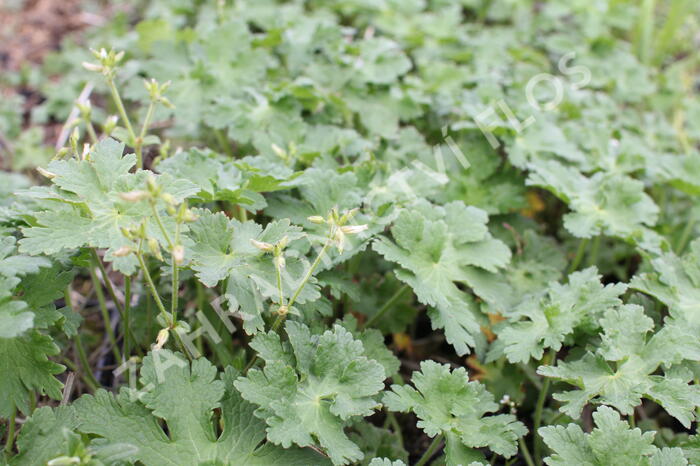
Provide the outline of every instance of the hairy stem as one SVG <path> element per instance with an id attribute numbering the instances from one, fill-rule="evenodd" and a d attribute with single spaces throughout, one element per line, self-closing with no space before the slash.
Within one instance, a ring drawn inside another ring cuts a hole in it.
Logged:
<path id="1" fill-rule="evenodd" d="M 577 251 L 576 255 L 574 259 L 570 265 L 568 272 L 569 274 L 577 270 L 584 256 L 589 240 L 588 238 L 583 238 L 580 242 Z"/>
<path id="2" fill-rule="evenodd" d="M 124 309 L 122 318 L 123 330 L 123 355 L 126 361 L 130 358 L 131 348 L 130 312 L 131 304 L 131 276 L 125 276 L 125 286 Z"/>
<path id="3" fill-rule="evenodd" d="M 600 247 L 602 239 L 602 235 L 597 235 L 592 243 L 591 249 L 588 256 L 587 261 L 587 266 L 592 266 L 597 264 Z"/>
<path id="4" fill-rule="evenodd" d="M 642 0 L 640 16 L 640 20 L 637 39 L 637 49 L 640 59 L 645 65 L 649 64 L 653 56 L 654 38 L 654 25 L 656 0 Z"/>
<path id="5" fill-rule="evenodd" d="M 136 256 L 147 283 L 150 290 L 151 295 L 153 298 L 159 311 L 163 316 L 166 322 L 174 323 L 170 322 L 170 317 L 165 308 L 159 295 L 146 264 L 144 260 L 142 250 L 141 251 L 142 244 L 140 244 L 137 253 L 136 251 Z"/>
<path id="6" fill-rule="evenodd" d="M 135 144 L 134 148 L 137 156 L 137 161 L 142 161 L 138 168 L 142 168 L 142 163 L 143 157 L 142 152 L 144 140 L 146 134 L 150 125 L 151 120 L 154 112 L 155 106 L 155 102 L 151 101 L 148 108 L 143 124 L 141 131 L 137 139 L 135 139 Z"/>
<path id="7" fill-rule="evenodd" d="M 79 359 L 83 369 L 81 374 L 87 385 L 94 391 L 101 386 L 92 373 L 82 341 L 81 334 L 80 332 L 76 332 L 75 336 L 73 337 L 75 348 L 78 354 Z M 70 295 L 70 284 L 65 291 L 65 301 L 66 305 L 71 311 L 75 312 Z"/>
<path id="8" fill-rule="evenodd" d="M 179 268 L 177 263 L 173 254 L 174 250 L 171 250 L 172 274 L 171 306 L 171 318 L 174 325 L 177 321 L 177 315 L 179 295 Z M 179 245 L 180 231 L 180 223 L 176 222 L 175 245 Z"/>
<path id="9" fill-rule="evenodd" d="M 677 255 L 681 255 L 690 239 L 695 226 L 698 220 L 694 217 L 691 217 L 686 224 L 682 232 L 678 242 L 674 249 Z"/>
<path id="10" fill-rule="evenodd" d="M 174 244 L 171 240 L 169 235 L 162 222 L 161 217 L 157 210 L 155 201 L 151 200 L 149 203 L 155 220 L 169 247 L 171 253 L 174 248 Z"/>
<path id="11" fill-rule="evenodd" d="M 86 127 L 89 137 L 93 144 L 96 144 L 98 141 L 98 137 L 92 123 L 89 119 L 86 119 L 85 122 Z"/>
<path id="12" fill-rule="evenodd" d="M 4 451 L 8 454 L 12 453 L 13 448 L 15 435 L 16 419 L 17 409 L 13 406 L 11 415 L 8 421 L 8 426 L 7 437 L 5 446 Z"/>
<path id="13" fill-rule="evenodd" d="M 104 325 L 111 347 L 111 349 L 117 361 L 122 362 L 122 357 L 118 347 L 115 335 L 113 330 L 111 321 L 105 298 L 102 289 L 101 284 L 94 269 L 97 265 L 93 263 L 93 267 L 90 267 L 90 274 L 98 301 Z"/>
<path id="14" fill-rule="evenodd" d="M 302 290 L 313 274 L 330 245 L 332 240 L 331 240 L 330 236 L 326 241 L 323 247 L 317 256 L 315 260 L 307 271 L 304 277 L 292 296 L 288 304 L 288 307 L 292 307 Z"/>
<path id="15" fill-rule="evenodd" d="M 108 293 L 110 297 L 113 301 L 121 317 L 123 317 L 123 309 L 117 297 L 112 284 L 108 277 L 106 270 L 95 248 L 91 248 L 91 253 L 94 260 L 96 264 L 99 269 L 102 276 Z"/>
<path id="16" fill-rule="evenodd" d="M 279 263 L 279 261 L 275 260 L 276 272 L 276 277 L 279 296 L 279 302 L 280 306 L 284 306 L 285 304 L 283 289 L 282 284 L 281 267 Z"/>
<path id="17" fill-rule="evenodd" d="M 370 327 L 375 324 L 390 310 L 409 288 L 409 285 L 404 285 L 396 291 L 385 303 L 380 310 L 376 313 L 365 323 L 363 327 Z"/>
<path id="18" fill-rule="evenodd" d="M 520 450 L 527 466 L 535 466 L 536 463 L 533 460 L 529 450 L 526 443 L 522 437 L 519 441 Z M 538 462 L 537 464 L 543 464 Z"/>
<path id="19" fill-rule="evenodd" d="M 444 436 L 441 432 L 441 434 L 435 436 L 428 448 L 421 457 L 415 465 L 416 466 L 422 466 L 426 464 L 432 457 L 436 452 L 440 446 L 442 442 Z"/>
<path id="20" fill-rule="evenodd" d="M 112 78 L 107 78 L 107 83 L 113 99 L 121 118 L 123 121 L 132 143 L 135 147 L 137 138 L 130 120 L 126 111 L 122 100 L 118 90 Z M 143 169 L 143 163 L 140 154 L 137 154 L 137 169 Z"/>
<path id="21" fill-rule="evenodd" d="M 551 379 L 547 377 L 544 380 L 542 387 L 540 391 L 535 410 L 533 423 L 534 439 L 534 454 L 537 464 L 541 464 L 542 439 L 539 434 L 538 430 L 541 425 L 543 410 L 546 402 L 550 384 L 551 384 Z M 543 362 L 546 365 L 553 365 L 556 361 L 556 351 L 550 350 Z"/>

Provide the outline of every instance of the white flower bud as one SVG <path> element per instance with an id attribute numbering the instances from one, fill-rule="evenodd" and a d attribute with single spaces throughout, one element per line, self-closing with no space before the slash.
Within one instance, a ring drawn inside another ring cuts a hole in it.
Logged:
<path id="1" fill-rule="evenodd" d="M 161 196 L 160 196 L 163 201 L 170 205 L 174 205 L 177 203 L 176 200 L 171 194 L 167 193 L 162 193 Z"/>
<path id="2" fill-rule="evenodd" d="M 333 235 L 333 238 L 336 244 L 339 253 L 342 254 L 344 250 L 345 242 L 345 235 L 342 229 L 337 229 Z"/>
<path id="3" fill-rule="evenodd" d="M 181 265 L 184 261 L 185 251 L 183 246 L 181 245 L 177 245 L 173 248 L 172 255 L 173 259 L 177 265 Z"/>
<path id="4" fill-rule="evenodd" d="M 133 252 L 132 248 L 128 246 L 123 246 L 119 248 L 112 254 L 115 257 L 125 257 L 129 255 Z"/>
<path id="5" fill-rule="evenodd" d="M 118 121 L 118 117 L 116 115 L 112 115 L 108 117 L 107 118 L 103 126 L 103 132 L 107 135 L 111 134 L 112 132 L 116 127 Z"/>
<path id="6" fill-rule="evenodd" d="M 95 64 L 87 62 L 83 62 L 82 65 L 84 68 L 90 71 L 97 72 L 101 72 L 104 68 L 100 65 Z"/>
<path id="7" fill-rule="evenodd" d="M 258 241 L 254 239 L 251 239 L 250 241 L 252 245 L 261 250 L 265 252 L 269 252 L 273 251 L 274 247 L 272 244 L 265 242 Z"/>
<path id="8" fill-rule="evenodd" d="M 316 215 L 315 216 L 311 216 L 307 218 L 309 221 L 315 224 L 321 224 L 325 223 L 325 219 L 323 217 Z"/>
<path id="9" fill-rule="evenodd" d="M 142 190 L 136 190 L 132 191 L 119 193 L 119 197 L 123 200 L 129 202 L 137 202 L 146 199 L 151 195 L 147 192 Z"/>
<path id="10" fill-rule="evenodd" d="M 162 349 L 165 344 L 168 340 L 169 336 L 169 329 L 165 328 L 162 328 L 158 333 L 156 343 L 154 346 L 154 350 L 158 350 Z"/>
<path id="11" fill-rule="evenodd" d="M 274 143 L 272 143 L 271 146 L 272 150 L 274 151 L 277 156 L 283 159 L 287 159 L 287 155 L 286 151 Z"/>
<path id="12" fill-rule="evenodd" d="M 285 249 L 289 242 L 289 240 L 288 236 L 285 235 L 282 239 L 278 241 L 277 245 L 280 250 Z"/>
<path id="13" fill-rule="evenodd" d="M 343 233 L 348 234 L 350 235 L 359 233 L 368 229 L 368 225 L 366 224 L 362 224 L 364 225 L 355 225 L 341 226 L 340 229 Z"/>
<path id="14" fill-rule="evenodd" d="M 50 179 L 55 178 L 57 175 L 43 168 L 39 167 L 37 167 L 37 171 L 43 176 Z"/>
<path id="15" fill-rule="evenodd" d="M 162 261 L 163 259 L 160 249 L 160 246 L 157 240 L 153 238 L 149 238 L 147 242 L 150 252 L 158 259 Z"/>

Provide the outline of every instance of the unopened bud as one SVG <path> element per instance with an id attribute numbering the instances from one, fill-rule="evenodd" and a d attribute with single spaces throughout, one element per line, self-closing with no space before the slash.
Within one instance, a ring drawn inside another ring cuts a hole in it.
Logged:
<path id="1" fill-rule="evenodd" d="M 110 135 L 112 132 L 116 127 L 118 121 L 118 117 L 116 115 L 112 115 L 106 118 L 104 125 L 103 123 L 103 131 L 106 135 Z"/>
<path id="2" fill-rule="evenodd" d="M 157 194 L 159 188 L 157 184 L 156 180 L 153 176 L 149 176 L 147 179 L 147 186 L 149 191 L 153 194 Z"/>
<path id="3" fill-rule="evenodd" d="M 184 262 L 185 252 L 184 247 L 181 245 L 177 245 L 173 248 L 172 252 L 172 256 L 175 263 L 175 264 L 180 265 Z"/>
<path id="4" fill-rule="evenodd" d="M 82 62 L 82 66 L 86 69 L 90 71 L 97 72 L 102 72 L 103 68 L 101 65 L 91 63 L 87 62 Z"/>
<path id="5" fill-rule="evenodd" d="M 56 177 L 57 175 L 43 168 L 39 167 L 37 167 L 37 171 L 43 176 L 47 178 L 52 179 Z"/>
<path id="6" fill-rule="evenodd" d="M 87 120 L 88 120 L 91 113 L 91 104 L 89 100 L 88 100 L 84 102 L 76 102 L 76 106 L 79 110 L 82 116 Z"/>
<path id="7" fill-rule="evenodd" d="M 342 254 L 344 250 L 345 244 L 345 236 L 344 232 L 340 229 L 335 230 L 335 231 L 333 235 L 333 239 L 335 242 L 339 253 Z"/>
<path id="8" fill-rule="evenodd" d="M 168 340 L 169 336 L 169 329 L 165 328 L 162 328 L 158 333 L 156 343 L 154 346 L 154 350 L 158 350 L 162 349 L 165 344 Z"/>
<path id="9" fill-rule="evenodd" d="M 165 97 L 160 97 L 159 102 L 164 106 L 170 109 L 174 109 L 175 107 L 170 100 Z"/>
<path id="10" fill-rule="evenodd" d="M 196 221 L 198 217 L 189 209 L 185 209 L 182 215 L 182 221 L 185 222 L 192 222 Z"/>
<path id="11" fill-rule="evenodd" d="M 325 223 L 325 219 L 323 217 L 316 215 L 315 216 L 311 216 L 307 218 L 309 221 L 315 224 L 321 224 Z"/>
<path id="12" fill-rule="evenodd" d="M 136 190 L 132 191 L 119 193 L 119 197 L 123 200 L 130 202 L 137 202 L 146 199 L 151 195 L 147 192 L 142 190 Z"/>
<path id="13" fill-rule="evenodd" d="M 77 154 L 78 152 L 78 144 L 80 137 L 80 132 L 78 128 L 79 127 L 75 127 L 70 136 L 69 141 L 74 153 Z"/>
<path id="14" fill-rule="evenodd" d="M 163 258 L 161 253 L 160 246 L 157 240 L 153 238 L 149 238 L 147 242 L 150 252 L 158 259 L 162 261 L 163 261 Z"/>
<path id="15" fill-rule="evenodd" d="M 129 255 L 133 252 L 132 248 L 128 246 L 123 246 L 119 248 L 112 254 L 115 257 L 125 257 Z"/>
<path id="16" fill-rule="evenodd" d="M 286 260 L 284 256 L 283 255 L 279 255 L 274 257 L 274 263 L 277 268 L 281 269 L 285 267 L 286 265 Z"/>
<path id="17" fill-rule="evenodd" d="M 272 251 L 274 247 L 272 244 L 265 242 L 258 241 L 254 239 L 251 239 L 250 241 L 252 245 L 261 250 L 265 252 L 270 252 Z"/>
<path id="18" fill-rule="evenodd" d="M 174 205 L 177 204 L 175 197 L 168 193 L 162 193 L 160 196 L 163 201 L 170 205 Z"/>
<path id="19" fill-rule="evenodd" d="M 89 143 L 84 143 L 83 148 L 81 155 L 81 160 L 89 160 L 89 158 L 91 147 Z"/>
<path id="20" fill-rule="evenodd" d="M 282 316 L 286 315 L 289 311 L 288 306 L 284 305 L 280 305 L 278 309 L 278 314 Z"/>
<path id="21" fill-rule="evenodd" d="M 281 252 L 288 244 L 289 240 L 288 236 L 285 235 L 282 239 L 277 242 L 277 246 Z"/>
<path id="22" fill-rule="evenodd" d="M 350 235 L 359 233 L 368 229 L 368 225 L 366 224 L 362 224 L 364 225 L 355 225 L 341 226 L 340 229 L 343 233 L 348 234 Z"/>
<path id="23" fill-rule="evenodd" d="M 56 159 L 61 159 L 65 157 L 66 155 L 70 154 L 70 150 L 69 149 L 64 147 L 59 150 L 54 157 Z"/>
<path id="24" fill-rule="evenodd" d="M 274 143 L 273 144 L 272 142 L 271 147 L 273 151 L 278 156 L 283 159 L 287 159 L 287 154 L 285 150 L 284 150 Z"/>
<path id="25" fill-rule="evenodd" d="M 354 208 L 344 213 L 344 215 L 339 219 L 339 223 L 340 225 L 344 225 L 348 221 L 354 217 L 355 215 L 359 210 L 358 208 Z"/>

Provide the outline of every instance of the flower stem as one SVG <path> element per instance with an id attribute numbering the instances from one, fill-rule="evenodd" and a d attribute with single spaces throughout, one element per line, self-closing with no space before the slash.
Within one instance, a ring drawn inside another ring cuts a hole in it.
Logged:
<path id="1" fill-rule="evenodd" d="M 380 310 L 373 315 L 364 325 L 363 327 L 370 327 L 379 321 L 384 314 L 393 308 L 394 305 L 402 296 L 409 288 L 409 286 L 405 284 L 395 292 L 385 303 Z"/>
<path id="2" fill-rule="evenodd" d="M 4 451 L 9 455 L 12 452 L 14 443 L 16 422 L 17 407 L 13 406 L 11 415 L 8 422 L 8 426 L 7 437 Z"/>
<path id="3" fill-rule="evenodd" d="M 122 362 L 122 357 L 119 349 L 117 345 L 116 338 L 112 326 L 104 295 L 102 289 L 101 284 L 94 269 L 97 264 L 93 264 L 93 267 L 90 267 L 90 273 L 102 316 L 105 328 L 111 347 L 113 353 L 117 362 Z"/>
<path id="4" fill-rule="evenodd" d="M 170 322 L 170 317 L 167 312 L 158 293 L 149 271 L 145 263 L 141 249 L 142 244 L 140 244 L 137 253 L 136 251 L 136 256 L 149 288 L 152 296 L 160 312 L 163 316 L 165 318 L 166 322 Z"/>
<path id="5" fill-rule="evenodd" d="M 682 254 L 690 238 L 698 219 L 691 217 L 686 224 L 682 232 L 678 242 L 675 248 L 675 252 L 678 256 Z"/>
<path id="6" fill-rule="evenodd" d="M 98 141 L 98 137 L 92 123 L 89 119 L 86 119 L 85 122 L 86 128 L 89 136 L 93 144 L 96 144 Z"/>
<path id="7" fill-rule="evenodd" d="M 157 210 L 155 202 L 151 201 L 149 203 L 154 217 L 158 226 L 166 241 L 171 252 L 174 248 L 174 245 L 169 236 L 162 222 L 160 215 Z"/>
<path id="8" fill-rule="evenodd" d="M 526 442 L 521 438 L 519 442 L 521 452 L 527 466 L 535 466 L 535 462 L 534 462 L 527 446 Z M 536 464 L 543 464 L 540 462 Z"/>
<path id="9" fill-rule="evenodd" d="M 542 439 L 538 431 L 541 424 L 543 411 L 551 382 L 551 379 L 547 377 L 544 380 L 542 387 L 540 391 L 535 410 L 533 423 L 534 445 L 534 454 L 537 464 L 541 464 Z M 543 362 L 546 365 L 553 365 L 556 361 L 556 350 L 550 350 Z"/>
<path id="10" fill-rule="evenodd" d="M 172 276 L 171 305 L 171 318 L 173 325 L 177 322 L 177 315 L 179 295 L 179 268 L 177 263 L 173 254 L 173 250 L 171 248 Z M 179 221 L 176 225 L 175 244 L 179 244 L 180 229 L 180 225 Z"/>
<path id="11" fill-rule="evenodd" d="M 600 247 L 602 239 L 602 235 L 597 235 L 593 241 L 587 260 L 587 266 L 593 266 L 597 264 Z"/>
<path id="12" fill-rule="evenodd" d="M 279 302 L 280 306 L 284 306 L 285 305 L 284 296 L 282 285 L 281 268 L 279 261 L 275 260 L 276 272 L 277 285 L 279 294 Z"/>
<path id="13" fill-rule="evenodd" d="M 119 313 L 123 318 L 123 309 L 117 297 L 112 284 L 108 277 L 106 270 L 102 262 L 99 257 L 95 248 L 91 248 L 91 253 L 94 260 L 99 269 L 104 281 L 107 291 L 114 303 Z"/>
<path id="14" fill-rule="evenodd" d="M 122 319 L 123 325 L 123 355 L 126 361 L 129 359 L 131 351 L 131 332 L 130 327 L 131 281 L 131 276 L 125 276 L 125 287 L 124 310 Z"/>
<path id="15" fill-rule="evenodd" d="M 129 118 L 127 114 L 122 100 L 118 90 L 112 78 L 107 78 L 107 83 L 118 111 L 123 121 L 131 140 L 132 145 L 136 146 L 136 136 Z M 143 165 L 141 156 L 137 152 L 137 169 L 142 169 Z"/>
<path id="16" fill-rule="evenodd" d="M 330 245 L 333 240 L 329 237 L 326 241 L 323 247 L 317 256 L 315 260 L 307 271 L 304 277 L 292 296 L 288 304 L 288 306 L 290 309 L 295 302 L 302 290 L 313 274 L 313 273 L 319 264 L 323 256 L 326 252 Z"/>
<path id="17" fill-rule="evenodd" d="M 155 106 L 155 101 L 150 101 L 140 134 L 135 140 L 134 148 L 137 156 L 137 161 L 142 161 L 138 168 L 142 168 L 142 163 L 143 159 L 142 152 L 144 140 L 146 134 L 150 125 L 151 120 L 154 112 Z"/>
<path id="18" fill-rule="evenodd" d="M 87 384 L 93 391 L 100 387 L 100 383 L 96 379 L 91 370 L 82 341 L 81 334 L 80 332 L 76 332 L 74 339 L 75 348 L 78 354 L 79 359 L 83 368 L 82 373 Z M 70 284 L 66 289 L 66 290 L 64 299 L 67 307 L 74 312 L 75 312 L 70 295 Z"/>
<path id="19" fill-rule="evenodd" d="M 584 256 L 589 240 L 588 238 L 583 238 L 581 240 L 575 257 L 569 268 L 568 272 L 569 274 L 577 270 Z"/>
<path id="20" fill-rule="evenodd" d="M 436 435 L 431 443 L 428 448 L 421 457 L 417 463 L 415 463 L 415 466 L 423 466 L 431 459 L 438 449 L 443 439 L 443 434 Z"/>

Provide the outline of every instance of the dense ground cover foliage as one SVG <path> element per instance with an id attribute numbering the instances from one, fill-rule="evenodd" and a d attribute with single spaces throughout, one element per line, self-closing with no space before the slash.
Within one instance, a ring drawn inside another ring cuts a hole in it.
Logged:
<path id="1" fill-rule="evenodd" d="M 43 63 L 3 74 L 0 121 L 0 353 L 0 412 L 7 464 L 281 465 L 358 464 L 377 466 L 510 464 L 673 465 L 700 464 L 700 438 L 695 434 L 700 406 L 700 100 L 698 96 L 700 9 L 693 0 L 299 0 L 153 1 L 110 5 L 108 21 L 67 38 Z"/>

